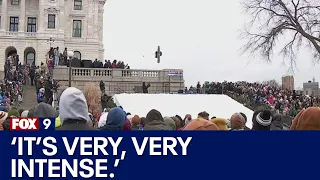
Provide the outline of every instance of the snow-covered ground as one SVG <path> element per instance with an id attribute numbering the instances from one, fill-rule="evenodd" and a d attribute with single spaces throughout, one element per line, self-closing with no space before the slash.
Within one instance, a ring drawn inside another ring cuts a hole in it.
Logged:
<path id="1" fill-rule="evenodd" d="M 196 94 L 161 94 L 117 94 L 112 97 L 117 106 L 122 106 L 126 112 L 129 112 L 133 115 L 137 114 L 141 117 L 145 117 L 148 112 L 152 109 L 156 109 L 160 111 L 164 117 L 169 116 L 180 115 L 183 119 L 186 114 L 191 114 L 193 118 L 196 118 L 199 112 L 205 111 L 210 114 L 210 118 L 213 116 L 229 119 L 234 113 L 238 112 L 242 112 L 246 115 L 248 120 L 246 125 L 250 128 L 252 127 L 252 121 L 253 111 L 252 111 L 228 96 L 224 95 L 218 95 Z"/>

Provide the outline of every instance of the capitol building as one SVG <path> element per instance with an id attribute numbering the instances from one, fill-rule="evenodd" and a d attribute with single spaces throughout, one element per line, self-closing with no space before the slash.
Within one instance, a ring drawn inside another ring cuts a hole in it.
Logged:
<path id="1" fill-rule="evenodd" d="M 81 59 L 93 59 L 97 58 L 102 60 L 104 55 L 103 40 L 103 11 L 106 0 L 0 0 L 0 59 L 0 70 L 3 71 L 5 59 L 9 56 L 15 54 L 19 54 L 20 62 L 24 63 L 35 61 L 38 66 L 41 62 L 45 62 L 45 55 L 51 47 L 59 47 L 61 54 L 66 47 L 69 51 L 73 51 L 75 56 Z"/>

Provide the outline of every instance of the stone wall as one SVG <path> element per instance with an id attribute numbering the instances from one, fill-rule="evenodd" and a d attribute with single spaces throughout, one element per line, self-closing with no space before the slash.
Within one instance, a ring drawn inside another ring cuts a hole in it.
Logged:
<path id="1" fill-rule="evenodd" d="M 131 93 L 140 92 L 141 87 L 143 82 L 151 85 L 149 89 L 149 93 L 168 93 L 170 92 L 177 93 L 179 89 L 184 89 L 184 81 L 183 77 L 168 77 L 169 70 L 138 70 L 134 69 L 130 70 L 122 69 L 88 68 L 72 68 L 72 74 L 71 81 L 73 86 L 83 90 L 86 85 L 90 83 L 95 83 L 98 87 L 101 80 L 105 82 L 106 93 L 109 95 L 120 93 Z M 69 72 L 67 67 L 56 67 L 54 70 L 54 79 L 58 80 L 61 87 L 68 87 L 68 82 Z"/>

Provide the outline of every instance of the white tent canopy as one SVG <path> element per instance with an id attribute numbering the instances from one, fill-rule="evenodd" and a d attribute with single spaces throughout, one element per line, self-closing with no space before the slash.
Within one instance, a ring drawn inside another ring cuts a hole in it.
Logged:
<path id="1" fill-rule="evenodd" d="M 133 115 L 145 116 L 151 109 L 155 109 L 161 112 L 162 116 L 169 116 L 180 115 L 183 119 L 186 114 L 191 114 L 193 118 L 196 118 L 199 112 L 205 111 L 209 113 L 210 117 L 214 116 L 216 117 L 229 119 L 233 114 L 237 112 L 241 112 L 246 115 L 248 120 L 246 125 L 250 128 L 252 127 L 252 121 L 253 111 L 252 111 L 228 96 L 224 95 L 195 94 L 129 94 L 117 94 L 113 96 L 114 103 L 118 106 L 122 106 L 126 112 L 129 112 Z"/>

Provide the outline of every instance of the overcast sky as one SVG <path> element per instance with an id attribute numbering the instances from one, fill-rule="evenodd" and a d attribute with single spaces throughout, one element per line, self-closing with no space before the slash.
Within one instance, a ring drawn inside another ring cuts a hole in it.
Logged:
<path id="1" fill-rule="evenodd" d="M 249 17 L 244 14 L 240 4 L 240 0 L 226 0 L 220 1 L 204 0 L 109 0 L 105 3 L 104 24 L 104 38 L 105 58 L 107 59 L 124 61 L 130 65 L 132 69 L 156 69 L 175 68 L 184 70 L 184 76 L 187 86 L 194 85 L 198 81 L 202 82 L 207 81 L 234 81 L 243 80 L 252 82 L 275 79 L 280 82 L 283 75 L 293 74 L 288 71 L 289 67 L 282 64 L 282 57 L 276 53 L 271 64 L 263 63 L 259 57 L 252 57 L 248 55 L 242 55 L 240 49 L 245 42 L 239 38 L 240 33 Z M 320 80 L 320 65 L 314 65 L 311 60 L 311 55 L 305 48 L 300 54 L 298 62 L 298 69 L 294 72 L 295 83 L 295 87 L 302 87 L 302 83 L 312 79 L 313 75 L 318 80 Z M 160 44 L 163 55 L 159 65 L 153 55 L 156 50 Z"/>

